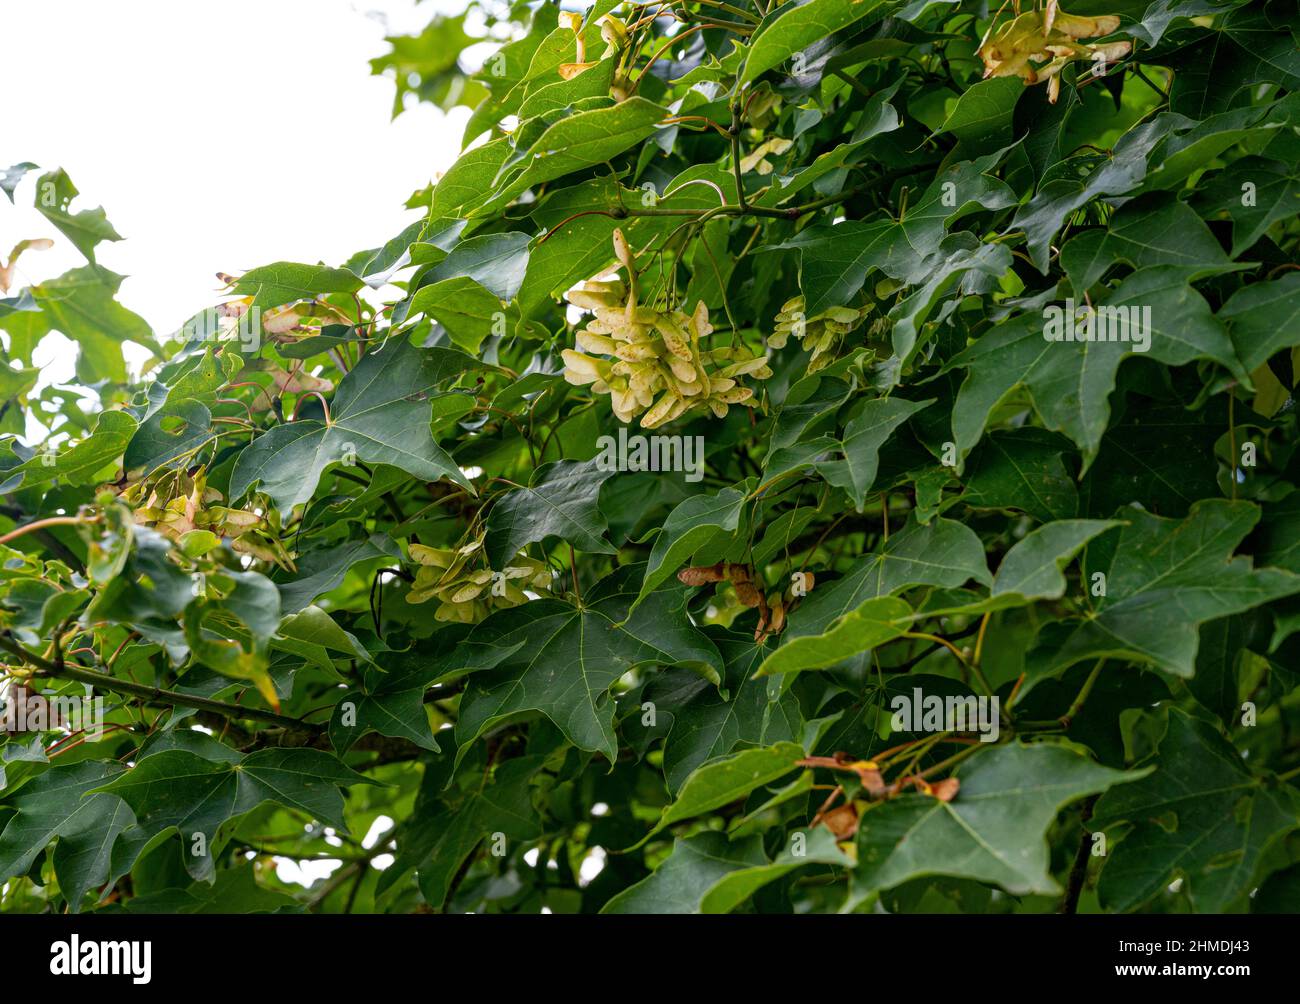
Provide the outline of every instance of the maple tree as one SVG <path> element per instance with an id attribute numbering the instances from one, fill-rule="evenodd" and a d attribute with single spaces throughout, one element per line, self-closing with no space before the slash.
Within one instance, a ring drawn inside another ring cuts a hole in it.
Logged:
<path id="1" fill-rule="evenodd" d="M 0 909 L 16 912 L 808 912 L 1293 911 L 1300 908 L 1300 460 L 1295 387 L 1300 379 L 1300 64 L 1294 0 L 1133 0 L 996 7 L 959 0 L 603 0 L 582 11 L 473 1 L 373 61 L 397 85 L 395 115 L 414 100 L 470 109 L 456 163 L 408 202 L 420 218 L 384 244 L 339 263 L 275 263 L 224 279 L 228 295 L 165 338 L 115 299 L 122 278 L 96 262 L 97 245 L 122 238 L 63 172 L 21 162 L 0 174 L 8 201 L 31 194 L 51 231 L 21 240 L 0 268 L 0 662 L 8 684 L 0 759 Z M 76 386 L 41 383 L 32 352 L 53 331 L 76 343 Z M 52 239 L 77 248 L 84 266 L 19 287 Z M 276 862 L 333 860 L 329 877 L 287 883 Z"/>

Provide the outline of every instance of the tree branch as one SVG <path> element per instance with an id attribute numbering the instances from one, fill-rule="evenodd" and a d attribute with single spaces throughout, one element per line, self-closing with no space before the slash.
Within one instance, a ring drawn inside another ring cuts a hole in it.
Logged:
<path id="1" fill-rule="evenodd" d="M 1091 818 L 1093 809 L 1098 796 L 1094 796 L 1083 803 L 1080 820 L 1083 832 L 1072 866 L 1065 895 L 1059 912 L 1063 914 L 1075 914 L 1087 874 L 1088 860 L 1091 853 L 1092 840 L 1087 825 Z"/>
<path id="2" fill-rule="evenodd" d="M 0 536 L 0 544 L 6 544 L 10 541 L 28 533 L 56 526 L 70 526 L 83 524 L 94 520 L 76 516 L 56 516 L 42 519 L 20 526 Z"/>
<path id="3" fill-rule="evenodd" d="M 263 710 L 181 693 L 128 681 L 89 669 L 65 663 L 61 666 L 27 650 L 16 642 L 5 632 L 0 638 L 0 648 L 22 659 L 35 670 L 35 675 L 66 679 L 137 697 L 149 703 L 156 703 L 211 712 L 229 719 L 246 719 L 312 733 L 323 732 L 321 726 Z"/>

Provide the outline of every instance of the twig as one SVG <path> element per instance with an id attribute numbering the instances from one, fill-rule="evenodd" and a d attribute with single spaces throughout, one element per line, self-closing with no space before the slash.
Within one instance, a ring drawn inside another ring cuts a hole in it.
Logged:
<path id="1" fill-rule="evenodd" d="M 6 635 L 0 635 L 0 648 L 24 660 L 36 670 L 36 675 L 67 679 L 134 696 L 150 702 L 208 711 L 233 719 L 250 719 L 301 731 L 320 732 L 322 727 L 272 712 L 251 708 L 126 681 L 119 678 L 81 667 L 65 664 L 61 666 L 27 650 Z"/>
<path id="2" fill-rule="evenodd" d="M 1059 720 L 1063 728 L 1068 729 L 1075 716 L 1079 713 L 1089 696 L 1107 660 L 1102 658 L 1097 663 L 1089 674 L 1075 699 L 1066 712 L 1061 716 Z"/>
<path id="3" fill-rule="evenodd" d="M 740 140 L 741 122 L 741 106 L 737 104 L 732 107 L 731 125 L 729 130 L 733 171 L 737 190 L 738 207 L 743 211 L 748 212 L 749 208 L 745 195 L 742 177 Z"/>
<path id="4" fill-rule="evenodd" d="M 1087 873 L 1088 860 L 1091 852 L 1091 835 L 1087 828 L 1096 801 L 1098 796 L 1094 796 L 1083 803 L 1081 814 L 1082 835 L 1071 870 L 1065 895 L 1059 913 L 1064 914 L 1075 914 Z"/>
<path id="5" fill-rule="evenodd" d="M 93 520 L 79 516 L 56 516 L 38 520 L 16 528 L 3 535 L 0 535 L 0 544 L 5 544 L 12 540 L 31 532 L 54 526 L 61 526 L 80 525 Z"/>

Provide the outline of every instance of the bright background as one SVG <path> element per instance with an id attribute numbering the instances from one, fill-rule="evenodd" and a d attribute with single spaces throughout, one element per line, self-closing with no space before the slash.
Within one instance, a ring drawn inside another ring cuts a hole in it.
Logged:
<path id="1" fill-rule="evenodd" d="M 124 4 L 93 0 L 0 1 L 0 62 L 8 90 L 0 128 L 0 167 L 29 160 L 48 170 L 62 165 L 81 192 L 74 211 L 102 205 L 124 241 L 99 245 L 99 263 L 128 276 L 119 298 L 165 337 L 198 310 L 219 300 L 216 272 L 236 273 L 279 260 L 340 264 L 353 253 L 382 244 L 418 217 L 402 204 L 455 160 L 467 111 L 459 108 L 449 116 L 424 103 L 391 120 L 394 86 L 390 79 L 370 75 L 368 60 L 385 52 L 384 34 L 417 33 L 436 12 L 464 9 L 459 0 L 258 0 L 133 0 Z M 37 172 L 31 172 L 17 191 L 17 209 L 0 195 L 0 255 L 22 238 L 53 236 L 57 248 L 27 255 L 19 265 L 18 286 L 83 264 L 75 249 L 32 208 Z M 54 380 L 71 376 L 71 353 L 51 339 L 42 348 Z"/>

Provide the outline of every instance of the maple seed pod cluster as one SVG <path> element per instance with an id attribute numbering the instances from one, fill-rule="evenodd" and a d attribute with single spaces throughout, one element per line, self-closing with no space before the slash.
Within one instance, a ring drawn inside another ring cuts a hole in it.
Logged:
<path id="1" fill-rule="evenodd" d="M 1085 59 L 1103 66 L 1123 58 L 1132 49 L 1129 41 L 1083 44 L 1078 40 L 1106 35 L 1119 29 L 1118 15 L 1087 17 L 1071 15 L 1063 11 L 1054 3 L 1050 3 L 1042 10 L 1028 11 L 1005 23 L 994 32 L 992 24 L 981 41 L 978 53 L 984 65 L 984 77 L 1020 76 L 1028 85 L 1047 80 L 1049 101 L 1054 104 L 1059 96 L 1060 72 L 1070 61 Z"/>
<path id="2" fill-rule="evenodd" d="M 801 341 L 803 348 L 812 353 L 807 369 L 809 373 L 815 372 L 830 364 L 837 356 L 845 335 L 854 330 L 870 312 L 870 305 L 859 308 L 832 306 L 811 318 L 805 317 L 805 297 L 796 296 L 785 303 L 775 318 L 775 330 L 768 338 L 768 347 L 776 349 L 784 348 L 791 333 Z"/>
<path id="3" fill-rule="evenodd" d="M 470 563 L 482 547 L 482 540 L 477 540 L 459 548 L 439 548 L 416 544 L 410 544 L 410 555 L 420 565 L 407 598 L 407 603 L 418 604 L 436 598 L 440 604 L 435 613 L 435 620 L 477 624 L 495 610 L 518 606 L 530 599 L 524 590 L 547 591 L 553 579 L 550 567 L 540 560 L 520 555 L 512 559 L 499 575 L 488 567 L 471 568 Z"/>
<path id="4" fill-rule="evenodd" d="M 266 514 L 214 504 L 224 499 L 221 493 L 207 487 L 204 473 L 192 475 L 181 471 L 169 472 L 152 482 L 141 481 L 130 486 L 120 494 L 121 500 L 133 506 L 132 518 L 137 525 L 150 527 L 187 549 L 186 536 L 201 530 L 229 540 L 234 552 L 275 564 L 289 571 L 295 571 L 295 563 L 280 542 L 278 516 L 271 510 Z"/>
<path id="5" fill-rule="evenodd" d="M 751 570 L 746 565 L 721 561 L 711 566 L 693 566 L 680 570 L 677 577 L 683 584 L 694 587 L 717 582 L 729 581 L 739 603 L 746 608 L 759 608 L 759 619 L 755 632 L 755 640 L 762 642 L 768 635 L 780 633 L 784 629 L 788 609 L 796 598 L 812 590 L 815 579 L 813 573 L 805 572 L 803 592 L 796 595 L 792 586 L 783 591 L 774 589 L 765 596 L 755 582 Z"/>
<path id="6" fill-rule="evenodd" d="M 589 280 L 565 295 L 571 304 L 594 313 L 593 319 L 574 336 L 578 348 L 562 351 L 566 380 L 573 385 L 591 385 L 595 392 L 610 395 L 614 415 L 627 424 L 640 414 L 643 428 L 656 428 L 695 409 L 707 407 L 718 418 L 725 417 L 731 405 L 754 405 L 754 391 L 740 382 L 746 375 L 761 380 L 773 375 L 765 355 L 757 355 L 742 347 L 703 348 L 703 342 L 713 333 L 705 303 L 699 302 L 692 314 L 640 305 L 636 302 L 634 257 L 620 230 L 614 230 L 614 248 L 617 256 L 628 272 L 632 282 Z"/>
<path id="7" fill-rule="evenodd" d="M 625 22 L 607 13 L 596 21 L 604 46 L 604 51 L 598 60 L 586 60 L 586 40 L 584 34 L 584 15 L 574 12 L 561 12 L 558 19 L 561 27 L 574 33 L 576 62 L 562 64 L 556 69 L 562 80 L 571 80 L 598 65 L 602 60 L 611 59 L 618 65 L 622 52 L 630 43 L 630 34 Z M 632 94 L 633 82 L 627 73 L 616 69 L 610 89 L 611 96 L 619 102 L 627 100 Z"/>
<path id="8" fill-rule="evenodd" d="M 784 103 L 781 97 L 773 91 L 765 81 L 757 87 L 745 110 L 745 120 L 757 131 L 765 130 L 777 122 Z"/>

